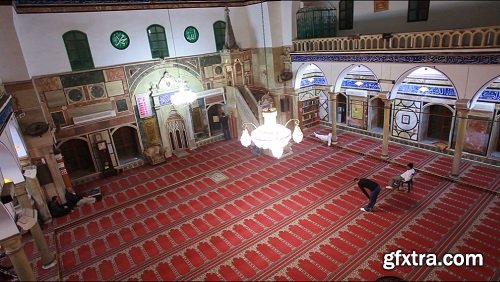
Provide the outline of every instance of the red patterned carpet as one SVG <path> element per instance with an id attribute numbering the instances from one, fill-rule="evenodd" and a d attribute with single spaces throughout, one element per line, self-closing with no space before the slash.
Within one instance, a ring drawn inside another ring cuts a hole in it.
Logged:
<path id="1" fill-rule="evenodd" d="M 40 259 L 29 236 L 25 236 L 25 249 L 34 266 L 34 270 L 39 280 L 347 280 L 374 280 L 382 276 L 395 276 L 408 280 L 485 280 L 498 281 L 500 277 L 500 199 L 494 193 L 480 190 L 470 185 L 483 187 L 498 191 L 500 187 L 500 168 L 464 161 L 461 167 L 461 178 L 455 182 L 445 177 L 451 169 L 451 157 L 391 143 L 389 161 L 379 159 L 382 141 L 346 132 L 339 135 L 339 145 L 330 147 L 313 138 L 306 138 L 302 143 L 293 146 L 294 153 L 280 160 L 265 156 L 255 157 L 236 140 L 216 143 L 198 148 L 185 157 L 173 159 L 160 166 L 144 166 L 115 177 L 97 181 L 78 188 L 83 190 L 100 186 L 103 196 L 103 201 L 81 207 L 68 216 L 58 219 L 44 228 L 50 249 L 58 255 L 58 266 L 49 270 L 42 270 Z M 446 253 L 481 253 L 484 258 L 484 267 L 416 267 L 400 266 L 390 270 L 383 270 L 384 254 L 399 249 L 406 253 L 413 251 L 442 255 Z M 364 213 L 358 209 L 366 203 L 366 198 L 351 180 L 358 176 L 372 178 L 384 187 L 390 178 L 404 169 L 401 165 L 413 161 L 419 171 L 412 192 L 382 189 L 374 213 Z"/>

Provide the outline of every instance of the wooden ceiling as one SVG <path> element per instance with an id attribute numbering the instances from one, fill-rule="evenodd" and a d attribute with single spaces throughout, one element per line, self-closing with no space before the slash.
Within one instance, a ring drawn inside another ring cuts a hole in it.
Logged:
<path id="1" fill-rule="evenodd" d="M 18 14 L 26 13 L 58 13 L 81 12 L 117 11 L 130 10 L 165 9 L 192 8 L 227 7 L 238 7 L 250 5 L 269 1 L 251 0 L 193 0 L 189 1 L 183 0 L 164 1 L 146 0 L 124 0 L 120 1 L 116 0 L 102 0 L 98 1 L 86 0 L 68 1 L 70 0 L 16 0 L 11 2 L 15 9 Z"/>

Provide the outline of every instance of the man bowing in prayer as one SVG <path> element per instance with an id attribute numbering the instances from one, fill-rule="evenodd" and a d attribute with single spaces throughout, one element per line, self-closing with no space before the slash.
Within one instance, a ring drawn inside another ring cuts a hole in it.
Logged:
<path id="1" fill-rule="evenodd" d="M 364 178 L 358 179 L 360 178 L 354 178 L 354 181 L 369 200 L 369 202 L 366 206 L 361 208 L 361 210 L 366 212 L 370 212 L 372 211 L 374 207 L 379 193 L 381 189 L 379 184 L 371 180 Z M 367 193 L 366 189 L 370 191 L 370 194 Z"/>

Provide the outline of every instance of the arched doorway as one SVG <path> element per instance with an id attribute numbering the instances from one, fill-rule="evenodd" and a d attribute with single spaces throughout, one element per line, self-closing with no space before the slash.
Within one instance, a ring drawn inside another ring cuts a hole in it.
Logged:
<path id="1" fill-rule="evenodd" d="M 137 132 L 133 127 L 125 126 L 118 129 L 112 133 L 112 136 L 116 151 L 119 162 L 121 165 L 139 158 L 139 142 Z"/>
<path id="2" fill-rule="evenodd" d="M 94 165 L 88 143 L 87 141 L 80 139 L 71 139 L 61 144 L 59 148 L 64 158 L 67 171 L 69 175 L 73 178 L 79 178 L 93 173 L 96 171 Z"/>
<path id="3" fill-rule="evenodd" d="M 377 116 L 370 113 L 372 104 L 369 98 L 379 94 L 381 88 L 377 78 L 372 70 L 366 66 L 360 64 L 358 65 L 352 65 L 344 69 L 341 73 L 335 85 L 335 91 L 347 94 L 346 95 L 346 102 L 350 106 L 346 107 L 349 113 L 346 116 L 346 124 L 353 127 L 370 130 L 373 122 L 372 119 Z"/>
<path id="4" fill-rule="evenodd" d="M 214 136 L 217 135 L 222 134 L 222 129 L 221 124 L 219 121 L 219 116 L 220 118 L 222 112 L 224 112 L 224 108 L 222 104 L 213 104 L 208 107 L 207 111 L 209 120 L 210 136 Z"/>
<path id="5" fill-rule="evenodd" d="M 370 125 L 369 130 L 373 132 L 381 133 L 383 132 L 384 118 L 384 102 L 379 98 L 375 98 L 370 101 L 369 111 L 369 115 Z"/>
<path id="6" fill-rule="evenodd" d="M 452 127 L 453 117 L 453 112 L 449 108 L 442 105 L 435 105 L 424 106 L 422 119 L 423 123 L 422 129 L 421 142 L 426 143 L 444 142 L 444 143 L 448 144 L 449 139 L 450 135 L 450 131 Z"/>
<path id="7" fill-rule="evenodd" d="M 426 144 L 440 143 L 444 143 L 449 147 L 453 147 L 450 143 L 450 138 L 454 122 L 454 108 L 457 98 L 457 92 L 452 81 L 448 77 L 448 76 L 435 67 L 426 66 L 412 68 L 406 71 L 401 76 L 396 82 L 391 92 L 390 97 L 392 104 L 393 119 L 392 126 L 392 136 L 419 142 Z"/>
<path id="8" fill-rule="evenodd" d="M 330 120 L 328 113 L 331 111 L 324 109 L 329 106 L 327 94 L 330 89 L 328 83 L 323 71 L 319 67 L 314 64 L 309 64 L 307 65 L 303 65 L 297 72 L 294 87 L 298 97 L 298 118 L 300 121 L 301 127 L 306 128 L 315 126 L 319 124 L 321 120 Z"/>
<path id="9" fill-rule="evenodd" d="M 341 123 L 344 124 L 346 123 L 347 103 L 347 99 L 345 95 L 341 94 L 339 95 L 337 95 L 337 123 Z"/>

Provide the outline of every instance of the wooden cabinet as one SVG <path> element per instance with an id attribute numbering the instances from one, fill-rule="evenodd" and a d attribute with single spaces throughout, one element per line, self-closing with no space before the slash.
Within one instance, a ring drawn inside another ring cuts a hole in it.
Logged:
<path id="1" fill-rule="evenodd" d="M 306 128 L 314 126 L 319 124 L 320 120 L 319 119 L 319 99 L 320 98 L 316 97 L 314 98 L 298 102 L 299 119 L 301 124 L 301 128 Z"/>
<path id="2" fill-rule="evenodd" d="M 115 175 L 116 175 L 116 171 L 113 164 L 111 157 L 111 153 L 108 149 L 108 147 L 106 141 L 98 141 L 96 144 L 97 147 L 98 157 L 101 167 L 101 172 L 104 177 Z"/>

